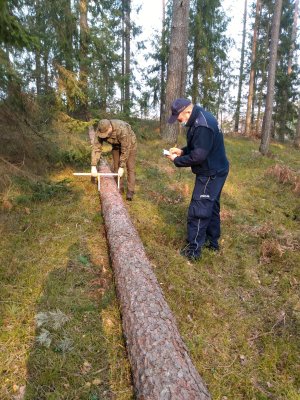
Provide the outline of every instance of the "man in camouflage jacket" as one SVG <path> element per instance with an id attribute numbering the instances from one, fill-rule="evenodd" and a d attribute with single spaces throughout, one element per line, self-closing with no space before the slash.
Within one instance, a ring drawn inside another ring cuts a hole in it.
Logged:
<path id="1" fill-rule="evenodd" d="M 124 173 L 125 165 L 127 170 L 127 192 L 126 199 L 131 200 L 133 199 L 135 184 L 135 163 L 137 148 L 137 142 L 136 137 L 130 125 L 123 121 L 114 119 L 110 120 L 106 119 L 99 120 L 92 147 L 91 162 L 91 172 L 92 176 L 97 176 L 97 165 L 101 157 L 103 141 L 112 145 L 113 168 L 114 172 L 118 172 L 119 176 L 122 177 Z M 123 183 L 121 179 L 121 189 L 123 185 Z"/>

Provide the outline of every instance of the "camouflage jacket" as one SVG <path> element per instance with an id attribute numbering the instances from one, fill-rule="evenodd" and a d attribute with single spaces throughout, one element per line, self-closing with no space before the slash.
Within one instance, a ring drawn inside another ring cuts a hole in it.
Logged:
<path id="1" fill-rule="evenodd" d="M 125 168 L 129 153 L 132 149 L 136 148 L 137 144 L 136 137 L 130 125 L 122 120 L 115 120 L 110 120 L 112 127 L 112 131 L 107 138 L 100 138 L 98 128 L 95 133 L 94 142 L 92 146 L 91 161 L 91 165 L 97 165 L 100 159 L 102 151 L 102 145 L 104 142 L 108 143 L 112 145 L 114 149 L 119 148 L 120 150 L 120 163 L 119 167 Z"/>

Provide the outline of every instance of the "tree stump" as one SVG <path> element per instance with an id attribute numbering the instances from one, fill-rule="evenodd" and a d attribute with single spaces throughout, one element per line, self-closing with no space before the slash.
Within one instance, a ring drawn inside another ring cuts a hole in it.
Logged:
<path id="1" fill-rule="evenodd" d="M 126 209 L 113 178 L 102 177 L 100 191 L 101 204 L 105 223 L 117 293 L 120 304 L 122 323 L 132 374 L 136 398 L 143 400 L 196 400 L 207 400 L 211 398 L 205 385 L 193 364 L 188 354 L 187 349 L 178 331 L 174 317 L 164 298 L 161 288 L 152 270 L 151 264 L 147 258 L 143 245 Z M 100 168 L 100 172 L 110 172 L 107 164 L 103 163 Z"/>

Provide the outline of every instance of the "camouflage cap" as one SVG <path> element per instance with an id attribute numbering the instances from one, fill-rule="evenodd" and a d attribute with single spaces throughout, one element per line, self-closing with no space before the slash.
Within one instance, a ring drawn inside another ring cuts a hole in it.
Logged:
<path id="1" fill-rule="evenodd" d="M 108 135 L 108 130 L 110 129 L 111 125 L 110 121 L 107 119 L 103 119 L 99 121 L 97 131 L 98 129 L 98 136 L 101 138 L 106 138 Z"/>

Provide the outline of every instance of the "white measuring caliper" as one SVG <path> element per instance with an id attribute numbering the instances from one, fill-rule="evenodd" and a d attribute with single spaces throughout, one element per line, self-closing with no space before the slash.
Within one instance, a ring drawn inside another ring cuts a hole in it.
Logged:
<path id="1" fill-rule="evenodd" d="M 117 182 L 117 186 L 119 190 L 120 188 L 120 175 L 119 177 L 118 173 L 99 173 L 98 171 L 97 176 L 98 186 L 98 190 L 100 193 L 100 178 L 101 176 L 108 177 L 112 177 L 112 176 L 116 177 L 116 176 L 118 177 Z M 92 174 L 90 173 L 83 173 L 79 172 L 77 173 L 73 173 L 74 176 L 92 176 Z M 94 177 L 96 177 L 95 175 Z"/>

